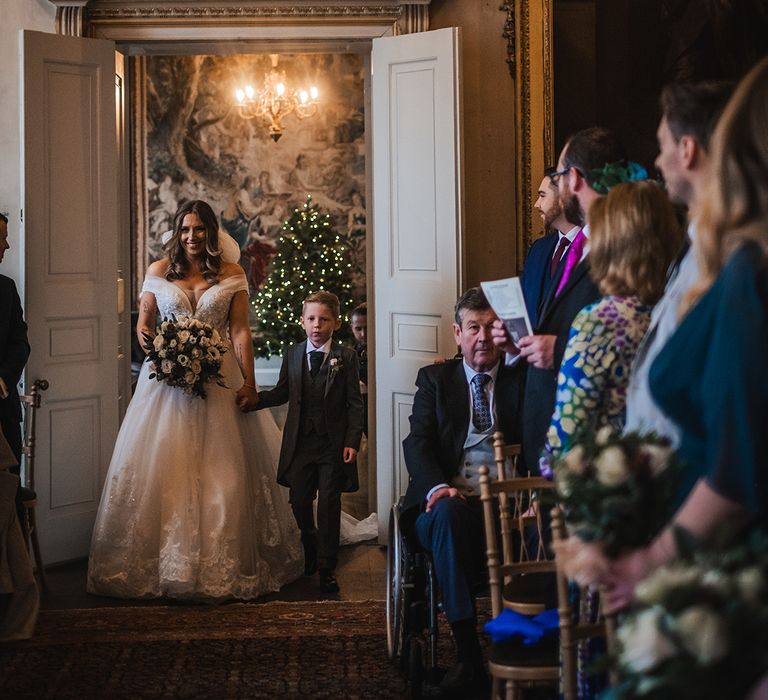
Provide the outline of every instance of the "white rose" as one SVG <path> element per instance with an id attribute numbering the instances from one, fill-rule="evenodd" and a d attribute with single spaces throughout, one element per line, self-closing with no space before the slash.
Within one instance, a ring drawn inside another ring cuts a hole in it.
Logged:
<path id="1" fill-rule="evenodd" d="M 178 338 L 179 342 L 184 343 L 188 342 L 189 338 L 190 338 L 190 334 L 188 330 L 181 330 L 178 334 Z"/>
<path id="2" fill-rule="evenodd" d="M 173 364 L 170 360 L 166 359 L 161 362 L 161 371 L 165 374 L 170 374 L 173 368 Z"/>
<path id="3" fill-rule="evenodd" d="M 200 361 L 195 359 L 196 360 L 192 360 L 190 367 L 193 373 L 196 375 L 200 374 L 202 368 L 201 365 Z"/>
<path id="4" fill-rule="evenodd" d="M 202 352 L 199 347 L 193 347 L 190 352 L 190 356 L 193 358 L 197 358 L 201 357 L 202 353 Z"/>
<path id="5" fill-rule="evenodd" d="M 612 436 L 614 432 L 611 426 L 606 425 L 599 430 L 596 435 L 595 441 L 597 445 L 602 446 L 607 445 Z"/>
<path id="6" fill-rule="evenodd" d="M 220 359 L 221 355 L 219 351 L 216 347 L 212 346 L 207 349 L 207 354 L 210 359 L 214 361 L 218 361 Z"/>
<path id="7" fill-rule="evenodd" d="M 199 345 L 202 347 L 206 347 L 206 348 L 210 346 L 210 340 L 206 337 L 201 337 L 199 341 Z"/>
<path id="8" fill-rule="evenodd" d="M 171 339 L 168 344 L 170 346 L 168 347 L 174 348 L 177 346 L 177 342 L 176 339 Z"/>
<path id="9" fill-rule="evenodd" d="M 195 374 L 191 371 L 187 371 L 184 376 L 185 382 L 189 385 L 190 385 L 194 384 L 195 378 Z"/>
<path id="10" fill-rule="evenodd" d="M 177 360 L 180 365 L 184 367 L 188 365 L 190 361 L 188 356 L 184 354 L 180 354 L 177 359 Z"/>
<path id="11" fill-rule="evenodd" d="M 727 630 L 721 617 L 708 608 L 701 606 L 691 606 L 677 620 L 676 627 L 680 640 L 687 651 L 696 657 L 701 664 L 707 665 L 719 660 L 726 654 L 728 645 Z"/>
<path id="12" fill-rule="evenodd" d="M 158 354 L 160 358 L 165 358 L 167 355 L 167 351 L 164 349 L 162 349 L 158 351 Z"/>
<path id="13" fill-rule="evenodd" d="M 640 449 L 641 454 L 647 455 L 651 471 L 653 475 L 657 475 L 666 469 L 669 457 L 672 451 L 671 448 L 658 445 L 643 445 Z"/>
<path id="14" fill-rule="evenodd" d="M 576 474 L 581 475 L 584 473 L 586 466 L 583 459 L 584 455 L 584 450 L 581 445 L 577 445 L 566 453 L 563 459 L 563 462 L 568 470 Z"/>
<path id="15" fill-rule="evenodd" d="M 761 597 L 763 593 L 766 583 L 760 568 L 753 566 L 739 572 L 736 576 L 736 585 L 743 596 L 748 602 L 757 604 L 761 602 Z"/>
<path id="16" fill-rule="evenodd" d="M 165 332 L 168 328 L 168 323 L 167 321 L 163 321 L 162 323 L 161 321 L 160 327 L 161 331 Z"/>
<path id="17" fill-rule="evenodd" d="M 604 449 L 598 456 L 595 461 L 595 465 L 597 480 L 602 484 L 608 487 L 615 487 L 624 483 L 627 479 L 629 475 L 625 456 L 622 449 L 614 446 Z"/>
<path id="18" fill-rule="evenodd" d="M 164 343 L 164 339 L 162 335 L 158 334 L 154 336 L 154 338 L 152 343 L 155 350 L 159 350 L 163 347 Z"/>
<path id="19" fill-rule="evenodd" d="M 659 628 L 660 616 L 656 609 L 652 608 L 643 611 L 632 620 L 620 627 L 617 634 L 622 646 L 621 661 L 630 669 L 635 672 L 642 673 L 653 668 L 666 659 L 674 655 L 676 651 L 672 641 L 662 633 Z"/>
<path id="20" fill-rule="evenodd" d="M 640 603 L 655 604 L 664 598 L 668 592 L 677 588 L 684 588 L 699 581 L 702 574 L 700 568 L 685 566 L 671 566 L 660 568 L 638 584 L 635 589 L 635 597 Z"/>

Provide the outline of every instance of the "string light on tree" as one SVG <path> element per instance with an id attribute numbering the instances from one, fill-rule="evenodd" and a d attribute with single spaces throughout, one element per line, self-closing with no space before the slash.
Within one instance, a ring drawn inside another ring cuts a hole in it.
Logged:
<path id="1" fill-rule="evenodd" d="M 257 357 L 269 358 L 273 355 L 281 355 L 285 347 L 305 339 L 306 335 L 300 324 L 302 301 L 310 292 L 325 290 L 335 293 L 341 302 L 342 328 L 333 335 L 343 341 L 351 339 L 348 315 L 353 307 L 351 266 L 348 247 L 343 236 L 333 231 L 330 215 L 321 213 L 309 194 L 303 206 L 295 209 L 285 222 L 277 243 L 277 252 L 270 264 L 269 273 L 261 289 L 257 291 L 252 301 L 257 319 L 257 332 L 254 342 L 254 351 Z"/>

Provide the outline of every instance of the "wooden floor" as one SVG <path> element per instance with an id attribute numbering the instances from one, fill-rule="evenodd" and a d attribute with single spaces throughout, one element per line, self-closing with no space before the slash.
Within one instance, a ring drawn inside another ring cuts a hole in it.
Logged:
<path id="1" fill-rule="evenodd" d="M 287 601 L 314 600 L 384 600 L 386 596 L 386 549 L 373 542 L 341 547 L 336 575 L 341 589 L 340 593 L 331 595 L 320 593 L 318 585 L 318 576 L 301 578 L 285 586 L 278 592 L 260 598 L 257 602 L 276 600 Z M 46 569 L 49 592 L 41 597 L 42 610 L 173 604 L 172 600 L 161 599 L 145 601 L 126 600 L 90 595 L 86 591 L 87 560 L 82 560 Z"/>

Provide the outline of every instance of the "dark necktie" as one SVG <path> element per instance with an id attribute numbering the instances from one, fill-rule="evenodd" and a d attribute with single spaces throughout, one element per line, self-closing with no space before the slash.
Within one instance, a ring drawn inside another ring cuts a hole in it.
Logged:
<path id="1" fill-rule="evenodd" d="M 318 350 L 314 350 L 309 353 L 310 367 L 310 373 L 312 377 L 315 377 L 319 371 L 322 365 L 324 358 L 324 352 Z"/>
<path id="2" fill-rule="evenodd" d="M 473 424 L 479 432 L 485 432 L 491 428 L 492 424 L 492 419 L 489 402 L 485 390 L 486 385 L 490 382 L 491 378 L 488 374 L 476 374 L 472 379 L 471 384 L 472 388 Z"/>
<path id="3" fill-rule="evenodd" d="M 559 244 L 551 261 L 550 270 L 550 279 L 554 278 L 559 264 L 566 250 L 570 244 L 569 240 L 566 236 L 562 236 L 559 241 Z"/>

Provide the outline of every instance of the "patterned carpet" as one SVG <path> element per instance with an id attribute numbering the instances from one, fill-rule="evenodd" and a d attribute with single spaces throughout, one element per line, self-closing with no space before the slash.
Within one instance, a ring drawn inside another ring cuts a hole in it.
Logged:
<path id="1" fill-rule="evenodd" d="M 161 698 L 402 698 L 405 686 L 397 669 L 388 660 L 385 647 L 385 610 L 383 601 L 235 604 L 212 607 L 152 607 L 49 611 L 41 613 L 35 638 L 30 641 L 0 644 L 0 697 L 20 699 Z"/>

